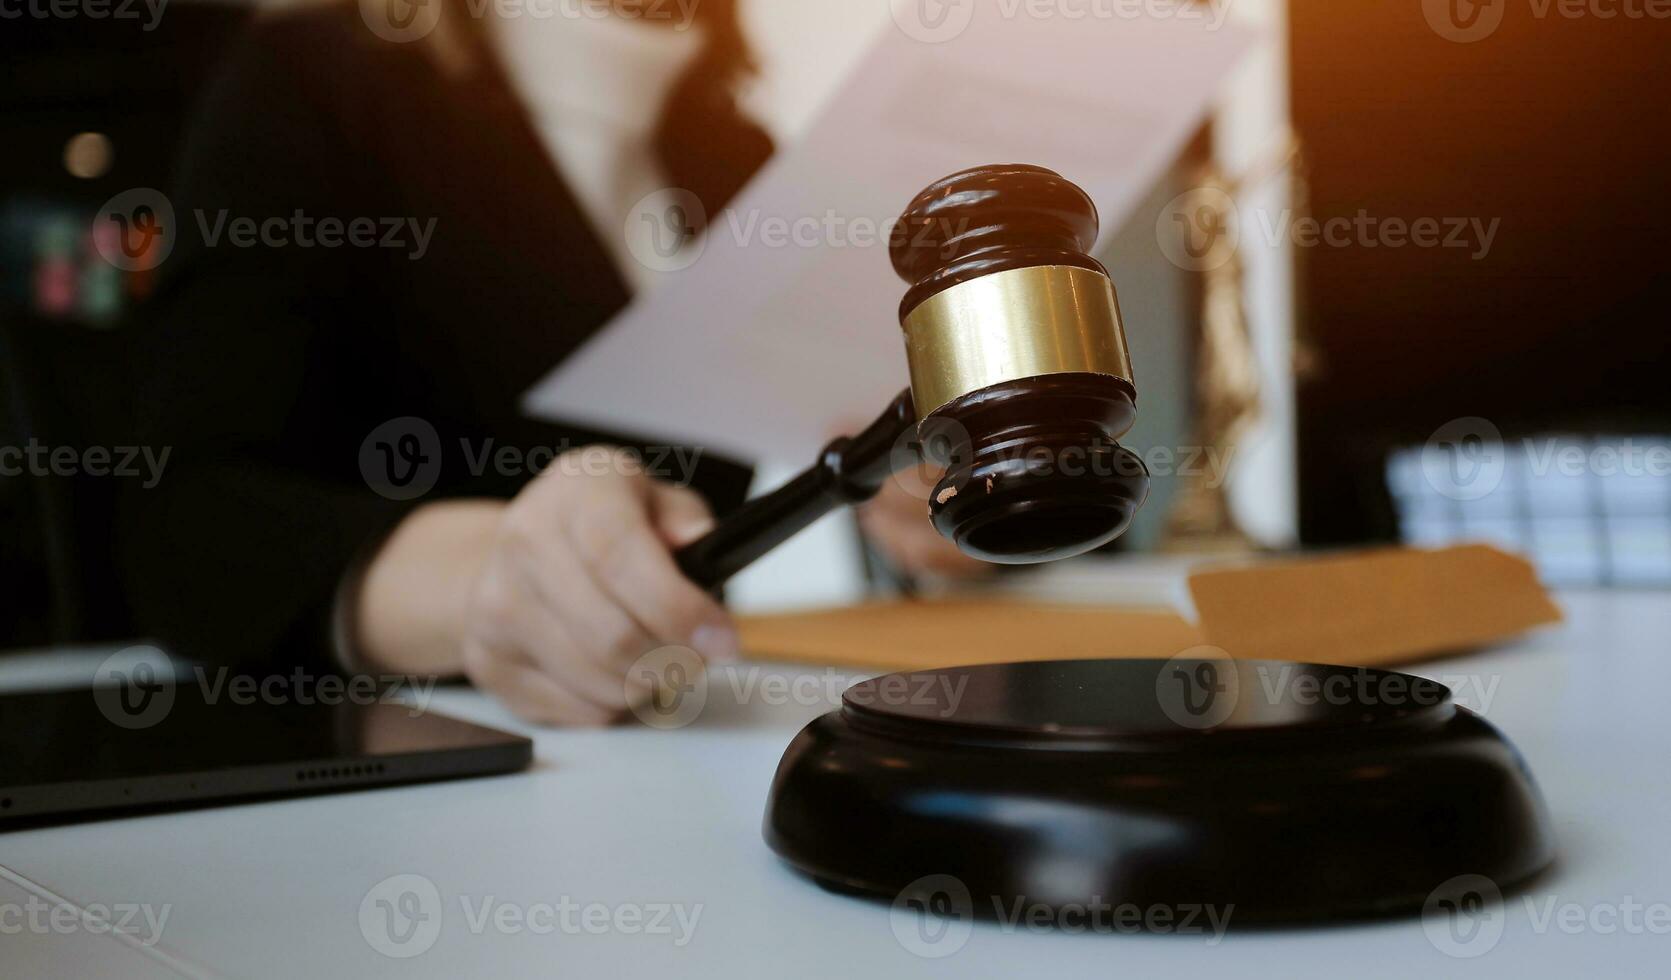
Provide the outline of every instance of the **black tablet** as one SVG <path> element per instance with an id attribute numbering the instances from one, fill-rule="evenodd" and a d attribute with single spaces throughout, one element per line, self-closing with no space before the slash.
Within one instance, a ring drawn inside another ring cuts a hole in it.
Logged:
<path id="1" fill-rule="evenodd" d="M 147 690 L 121 687 L 0 695 L 0 829 L 154 810 L 513 772 L 529 766 L 533 748 L 530 739 L 433 713 L 426 708 L 386 699 L 349 697 L 293 699 L 234 698 L 222 691 L 212 698 L 198 685 L 178 684 Z"/>

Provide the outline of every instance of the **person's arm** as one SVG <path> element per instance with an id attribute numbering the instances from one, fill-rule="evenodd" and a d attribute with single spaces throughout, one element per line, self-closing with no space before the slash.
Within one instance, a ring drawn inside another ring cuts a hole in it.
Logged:
<path id="1" fill-rule="evenodd" d="M 876 496 L 857 508 L 858 524 L 866 540 L 900 572 L 910 575 L 929 575 L 958 581 L 992 574 L 997 567 L 964 554 L 950 541 L 938 533 L 929 521 L 928 496 L 939 476 L 935 467 L 911 467 L 893 476 Z"/>
<path id="2" fill-rule="evenodd" d="M 434 676 L 463 675 L 462 653 L 471 594 L 486 565 L 507 506 L 506 501 L 489 499 L 438 501 L 418 508 L 405 518 L 359 568 L 350 570 L 338 599 L 339 634 L 335 639 L 341 658 L 359 669 Z"/>
<path id="3" fill-rule="evenodd" d="M 729 616 L 713 598 L 683 577 L 673 562 L 672 550 L 708 531 L 713 521 L 697 494 L 644 476 L 632 455 L 595 445 L 572 453 L 587 458 L 574 465 L 553 465 L 508 503 L 485 501 L 440 502 L 417 509 L 397 528 L 366 568 L 351 612 L 357 653 L 372 669 L 404 673 L 462 673 L 527 719 L 542 724 L 600 724 L 616 719 L 631 703 L 648 695 L 647 683 L 627 670 L 635 660 L 661 646 L 690 646 L 711 663 L 735 660 L 737 639 Z"/>
<path id="4" fill-rule="evenodd" d="M 445 379 L 390 357 L 422 339 L 391 333 L 407 321 L 396 307 L 383 316 L 343 316 L 346 297 L 399 294 L 378 276 L 377 256 L 351 250 L 206 247 L 200 225 L 230 218 L 400 212 L 344 134 L 358 131 L 336 116 L 332 59 L 316 53 L 317 27 L 276 24 L 240 55 L 203 116 L 175 205 L 181 245 L 163 268 L 168 285 L 157 315 L 146 397 L 148 441 L 172 451 L 164 482 L 128 501 L 121 549 L 136 617 L 147 633 L 196 658 L 256 665 L 301 661 L 326 669 L 333 640 L 353 669 L 448 674 L 464 672 L 532 717 L 555 721 L 598 720 L 620 706 L 624 665 L 658 644 L 678 643 L 719 658 L 735 646 L 728 619 L 711 598 L 678 576 L 669 552 L 697 534 L 666 523 L 676 517 L 697 525 L 696 495 L 623 473 L 589 477 L 555 466 L 507 504 L 482 499 L 401 501 L 378 495 L 357 468 L 361 437 L 392 416 L 424 413 L 439 423 L 470 412 L 458 399 L 483 384 L 454 386 L 440 402 L 411 411 L 413 392 Z M 472 484 L 443 491 L 481 496 L 511 491 Z M 703 487 L 715 501 L 729 499 L 724 485 Z M 509 430 L 497 421 L 487 430 L 509 443 Z"/>

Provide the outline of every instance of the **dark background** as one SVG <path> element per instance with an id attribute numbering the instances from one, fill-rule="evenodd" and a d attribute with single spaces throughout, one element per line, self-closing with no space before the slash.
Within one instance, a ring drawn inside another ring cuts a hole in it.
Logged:
<path id="1" fill-rule="evenodd" d="M 1534 17 L 1531 0 L 1509 0 L 1500 26 L 1488 37 L 1468 44 L 1447 41 L 1430 28 L 1418 1 L 1374 4 L 1292 0 L 1292 114 L 1306 151 L 1312 216 L 1458 216 L 1502 219 L 1488 255 L 1472 261 L 1466 248 L 1297 248 L 1301 329 L 1317 358 L 1298 390 L 1301 539 L 1313 546 L 1397 537 L 1382 474 L 1388 448 L 1422 444 L 1436 428 L 1455 417 L 1485 416 L 1510 437 L 1550 432 L 1671 433 L 1671 318 L 1666 317 L 1671 190 L 1671 128 L 1664 102 L 1671 69 L 1671 20 Z"/>
<path id="2" fill-rule="evenodd" d="M 30 234 L 26 215 L 39 208 L 83 209 L 89 221 L 105 200 L 128 187 L 168 187 L 177 145 L 202 82 L 250 13 L 239 4 L 169 4 L 153 30 L 143 31 L 144 20 L 20 19 L 0 21 L 0 63 L 5 65 L 5 84 L 0 86 L 0 209 L 5 235 L 0 240 L 0 445 L 26 445 L 31 436 L 51 445 L 128 445 L 121 432 L 130 413 L 127 338 L 119 321 L 100 323 L 32 316 L 26 306 Z M 111 480 L 24 478 L 0 479 L 0 646 L 79 638 L 101 639 L 124 635 L 123 607 L 108 564 L 99 560 L 108 537 L 114 490 Z M 104 132 L 114 146 L 114 163 L 102 177 L 82 180 L 66 172 L 63 156 L 66 140 L 79 132 Z"/>

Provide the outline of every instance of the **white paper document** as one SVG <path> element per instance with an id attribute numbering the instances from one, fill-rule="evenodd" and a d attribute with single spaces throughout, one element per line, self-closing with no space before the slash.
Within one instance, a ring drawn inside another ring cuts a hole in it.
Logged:
<path id="1" fill-rule="evenodd" d="M 672 272 L 525 395 L 525 408 L 534 415 L 707 448 L 752 461 L 805 464 L 840 427 L 868 423 L 908 381 L 897 307 L 906 287 L 892 271 L 886 241 L 900 211 L 924 186 L 947 174 L 980 164 L 1021 162 L 1046 166 L 1085 188 L 1098 205 L 1105 234 L 1120 223 L 1169 165 L 1208 111 L 1217 89 L 1255 35 L 1223 21 L 1224 5 L 1027 3 L 1022 0 L 913 0 L 901 6 L 801 140 L 783 148 L 724 212 L 709 216 L 707 234 L 680 254 L 646 256 Z M 684 221 L 689 204 L 674 195 L 641 208 L 618 233 L 633 234 L 634 222 Z"/>

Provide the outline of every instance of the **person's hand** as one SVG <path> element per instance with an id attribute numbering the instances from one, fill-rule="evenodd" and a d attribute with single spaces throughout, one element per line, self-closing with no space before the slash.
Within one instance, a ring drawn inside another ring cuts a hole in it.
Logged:
<path id="1" fill-rule="evenodd" d="M 650 692 L 647 679 L 627 677 L 629 666 L 646 652 L 666 644 L 691 646 L 711 664 L 736 659 L 736 634 L 728 614 L 711 596 L 685 578 L 675 566 L 671 550 L 707 532 L 713 520 L 698 494 L 648 477 L 631 454 L 599 445 L 567 452 L 502 509 L 494 538 L 467 597 L 462 649 L 466 676 L 526 719 L 540 724 L 585 725 L 611 722 Z"/>
<path id="2" fill-rule="evenodd" d="M 899 570 L 915 575 L 928 574 L 951 578 L 968 578 L 989 573 L 994 566 L 965 555 L 935 530 L 929 520 L 928 496 L 938 477 L 938 469 L 923 466 L 902 471 L 890 477 L 875 498 L 857 508 L 859 523 L 868 540 Z"/>

